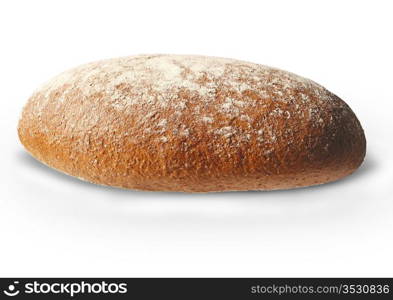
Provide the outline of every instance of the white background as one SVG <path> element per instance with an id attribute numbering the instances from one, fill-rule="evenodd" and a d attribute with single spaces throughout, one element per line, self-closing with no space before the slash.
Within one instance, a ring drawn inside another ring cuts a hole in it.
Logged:
<path id="1" fill-rule="evenodd" d="M 167 1 L 0 1 L 0 78 L 1 108 L 0 169 L 0 276 L 393 276 L 393 190 L 392 112 L 393 106 L 393 6 L 391 1 Z M 201 54 L 236 58 L 278 67 L 315 80 L 345 100 L 356 113 L 366 132 L 368 151 L 364 164 L 355 174 L 340 181 L 322 186 L 287 191 L 192 194 L 137 192 L 92 185 L 54 171 L 31 158 L 18 141 L 16 126 L 22 107 L 34 89 L 49 78 L 66 69 L 94 60 L 142 53 Z"/>

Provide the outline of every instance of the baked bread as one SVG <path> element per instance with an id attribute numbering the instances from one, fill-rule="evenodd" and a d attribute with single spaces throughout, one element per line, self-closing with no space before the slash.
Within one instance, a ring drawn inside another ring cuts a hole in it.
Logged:
<path id="1" fill-rule="evenodd" d="M 353 172 L 364 160 L 366 145 L 364 133 L 356 116 L 345 102 L 315 82 L 285 71 L 261 65 L 230 59 L 199 56 L 165 55 L 141 55 L 93 62 L 62 73 L 47 83 L 33 94 L 24 108 L 18 127 L 19 138 L 27 150 L 38 160 L 60 171 L 93 183 L 138 190 L 196 192 L 287 189 L 320 184 L 336 180 Z"/>

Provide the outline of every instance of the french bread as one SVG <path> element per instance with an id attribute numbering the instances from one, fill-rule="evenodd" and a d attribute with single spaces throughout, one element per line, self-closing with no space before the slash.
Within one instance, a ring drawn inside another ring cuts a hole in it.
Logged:
<path id="1" fill-rule="evenodd" d="M 140 55 L 93 62 L 62 73 L 39 88 L 30 98 L 24 108 L 18 127 L 19 138 L 28 152 L 38 160 L 60 171 L 93 183 L 138 190 L 192 192 L 203 192 L 286 189 L 320 184 L 336 180 L 350 174 L 359 167 L 365 156 L 366 142 L 363 130 L 356 116 L 345 102 L 315 82 L 285 71 L 257 64 L 225 58 L 175 55 Z"/>

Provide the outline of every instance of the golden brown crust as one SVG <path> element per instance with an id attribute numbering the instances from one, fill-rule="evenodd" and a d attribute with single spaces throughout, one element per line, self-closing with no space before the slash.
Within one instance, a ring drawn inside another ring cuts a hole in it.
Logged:
<path id="1" fill-rule="evenodd" d="M 66 72 L 53 79 L 32 95 L 23 111 L 18 130 L 21 142 L 33 156 L 50 166 L 69 174 L 95 183 L 140 190 L 198 192 L 242 190 L 261 190 L 284 189 L 319 184 L 336 180 L 353 172 L 363 161 L 366 145 L 364 134 L 360 124 L 353 112 L 342 100 L 316 83 L 291 73 L 268 67 L 236 60 L 199 56 L 151 55 L 121 58 L 91 63 Z"/>

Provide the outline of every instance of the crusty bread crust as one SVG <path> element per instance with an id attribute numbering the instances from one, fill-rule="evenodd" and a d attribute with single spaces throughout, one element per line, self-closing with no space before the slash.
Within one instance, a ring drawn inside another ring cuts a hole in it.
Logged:
<path id="1" fill-rule="evenodd" d="M 19 137 L 23 145 L 35 158 L 56 169 L 94 183 L 139 190 L 196 192 L 285 189 L 320 184 L 336 180 L 353 172 L 364 160 L 366 143 L 362 127 L 351 109 L 339 98 L 314 82 L 288 72 L 247 62 L 213 57 L 169 55 L 142 55 L 94 62 L 65 72 L 50 81 L 33 94 L 24 108 L 18 129 Z"/>

